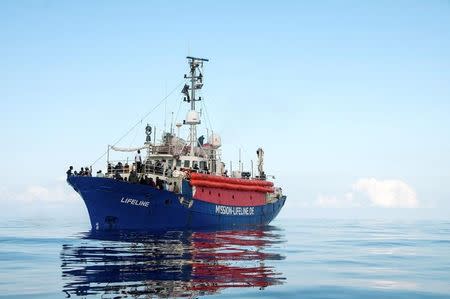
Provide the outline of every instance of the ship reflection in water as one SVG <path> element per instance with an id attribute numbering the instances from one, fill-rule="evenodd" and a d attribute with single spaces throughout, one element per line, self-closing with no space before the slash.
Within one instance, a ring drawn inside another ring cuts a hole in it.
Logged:
<path id="1" fill-rule="evenodd" d="M 254 287 L 262 289 L 274 285 L 284 284 L 285 278 L 275 269 L 272 261 L 283 260 L 285 257 L 277 252 L 285 241 L 283 232 L 273 227 L 267 227 L 263 229 L 251 230 L 204 232 L 170 232 L 159 234 L 129 232 L 103 233 L 94 232 L 85 234 L 78 244 L 63 245 L 61 254 L 64 291 L 67 296 L 99 296 L 115 298 L 132 297 L 187 297 L 217 294 L 227 288 L 243 288 Z"/>

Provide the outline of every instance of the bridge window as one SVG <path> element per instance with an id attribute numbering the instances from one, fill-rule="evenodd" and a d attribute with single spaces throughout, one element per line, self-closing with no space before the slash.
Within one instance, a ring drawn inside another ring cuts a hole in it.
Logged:
<path id="1" fill-rule="evenodd" d="M 190 161 L 189 160 L 185 160 L 184 162 L 184 166 L 185 168 L 189 168 L 190 166 Z"/>
<path id="2" fill-rule="evenodd" d="M 178 167 L 182 167 L 181 166 L 182 161 L 181 160 L 177 160 L 176 162 L 176 166 Z"/>

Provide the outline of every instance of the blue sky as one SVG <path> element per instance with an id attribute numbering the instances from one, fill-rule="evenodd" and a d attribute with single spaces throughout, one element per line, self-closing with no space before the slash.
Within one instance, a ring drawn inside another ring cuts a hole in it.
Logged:
<path id="1" fill-rule="evenodd" d="M 63 176 L 68 165 L 87 166 L 181 81 L 186 69 L 186 54 L 210 58 L 205 70 L 206 84 L 203 93 L 212 128 L 222 136 L 224 160 L 237 162 L 240 147 L 247 166 L 260 145 L 266 150 L 266 171 L 274 174 L 290 198 L 280 217 L 351 217 L 447 218 L 450 213 L 450 8 L 449 1 L 317 1 L 313 2 L 237 1 L 207 2 L 117 1 L 0 1 L 0 105 L 2 113 L 0 136 L 4 170 L 1 174 L 0 203 L 6 207 L 7 216 L 67 212 L 77 215 L 85 213 L 82 203 L 64 183 Z M 161 131 L 165 119 L 170 123 L 170 111 L 177 113 L 181 96 L 177 91 L 120 145 L 133 145 L 144 139 L 143 128 L 146 122 L 154 123 Z M 181 120 L 187 108 L 182 106 L 178 115 Z"/>

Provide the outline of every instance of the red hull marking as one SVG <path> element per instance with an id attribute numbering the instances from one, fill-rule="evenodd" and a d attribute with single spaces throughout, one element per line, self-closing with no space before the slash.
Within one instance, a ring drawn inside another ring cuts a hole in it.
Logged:
<path id="1" fill-rule="evenodd" d="M 266 204 L 266 200 L 265 193 L 250 191 L 242 191 L 221 189 L 217 188 L 203 187 L 195 187 L 194 198 L 204 201 L 216 204 L 234 206 L 258 206 Z"/>

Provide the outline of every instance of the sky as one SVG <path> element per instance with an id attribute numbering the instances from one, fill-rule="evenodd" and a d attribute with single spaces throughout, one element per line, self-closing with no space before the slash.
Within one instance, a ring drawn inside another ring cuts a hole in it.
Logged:
<path id="1" fill-rule="evenodd" d="M 448 219 L 450 214 L 450 2 L 446 1 L 208 1 L 6 1 L 0 1 L 0 138 L 4 170 L 0 174 L 0 212 L 5 217 L 88 217 L 82 201 L 74 191 L 66 185 L 64 175 L 69 164 L 77 168 L 90 165 L 113 143 L 159 103 L 159 107 L 140 123 L 118 146 L 137 146 L 145 140 L 144 128 L 147 122 L 157 127 L 158 136 L 170 127 L 172 113 L 178 123 L 188 110 L 178 89 L 187 70 L 186 55 L 210 58 L 204 69 L 205 81 L 202 109 L 203 125 L 221 135 L 223 160 L 237 165 L 239 148 L 246 168 L 250 168 L 250 160 L 256 161 L 256 149 L 261 146 L 265 151 L 265 168 L 289 197 L 279 218 L 355 218 Z M 105 158 L 94 165 L 94 169 L 104 168 Z"/>

